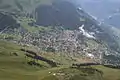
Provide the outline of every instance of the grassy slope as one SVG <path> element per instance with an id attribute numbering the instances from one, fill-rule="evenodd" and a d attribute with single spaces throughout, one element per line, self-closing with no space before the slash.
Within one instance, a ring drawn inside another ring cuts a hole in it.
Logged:
<path id="1" fill-rule="evenodd" d="M 32 26 L 31 26 L 27 23 L 31 23 L 36 20 L 33 19 L 24 17 L 20 17 L 16 20 L 20 20 L 20 23 L 22 27 L 26 30 L 31 33 L 37 32 L 45 30 L 50 30 L 50 28 L 46 27 L 48 28 L 41 26 L 36 26 L 38 27 Z"/>
<path id="2" fill-rule="evenodd" d="M 96 68 L 103 71 L 103 76 L 104 80 L 120 80 L 120 69 L 114 69 L 101 66 L 95 66 L 95 68 Z"/>
<path id="3" fill-rule="evenodd" d="M 2 41 L 0 41 L 0 80 L 15 80 L 15 78 L 19 80 L 19 78 L 23 80 L 22 78 L 28 79 L 29 78 L 35 78 L 34 74 L 32 77 L 30 74 L 26 75 L 25 74 L 29 73 L 29 70 L 33 71 L 35 70 L 31 67 L 30 67 L 27 65 L 25 63 L 24 54 L 23 56 L 24 53 L 20 51 L 19 50 L 20 47 L 14 44 Z M 18 52 L 16 53 L 20 56 L 15 56 L 11 54 L 15 52 Z"/>
<path id="4" fill-rule="evenodd" d="M 26 64 L 26 59 L 24 57 L 24 53 L 19 50 L 20 49 L 20 45 L 19 47 L 18 45 L 3 41 L 0 41 L 0 80 L 94 80 L 92 79 L 96 80 L 100 80 L 101 76 L 97 73 L 93 74 L 91 73 L 92 69 L 88 69 L 87 71 L 82 69 L 74 69 L 67 67 L 69 66 L 64 66 L 53 68 L 48 68 L 46 69 L 42 67 L 38 68 L 39 67 L 28 66 L 30 65 Z M 104 76 L 104 80 L 120 80 L 120 70 L 108 68 L 101 66 L 95 66 L 95 68 L 96 68 L 103 71 L 104 73 L 103 78 Z M 15 56 L 14 54 L 11 54 L 16 52 L 18 55 L 19 56 Z M 43 63 L 39 62 L 43 65 L 45 65 L 45 63 Z M 54 76 L 53 74 L 55 73 L 56 75 Z M 49 73 L 50 72 L 52 73 Z"/>
<path id="5" fill-rule="evenodd" d="M 42 78 L 40 77 L 42 76 L 43 78 L 43 74 L 45 77 L 46 71 L 42 71 L 46 68 L 42 67 L 38 68 L 38 67 L 28 65 L 26 62 L 27 61 L 24 56 L 24 52 L 21 52 L 20 49 L 21 47 L 15 44 L 9 43 L 10 42 L 0 41 L 0 80 L 38 80 L 38 77 Z M 46 66 L 46 63 L 45 63 L 41 61 L 39 61 L 40 63 L 41 64 L 45 66 Z M 17 53 L 18 55 L 19 56 L 15 56 L 14 54 L 11 53 Z M 39 73 L 38 71 L 39 69 Z M 36 74 L 37 73 L 39 74 Z"/>

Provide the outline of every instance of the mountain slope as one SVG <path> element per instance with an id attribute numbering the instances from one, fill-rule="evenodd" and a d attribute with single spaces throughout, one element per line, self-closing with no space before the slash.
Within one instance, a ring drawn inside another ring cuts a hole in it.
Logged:
<path id="1" fill-rule="evenodd" d="M 112 35 L 104 25 L 99 25 L 99 22 L 86 12 L 79 6 L 74 4 L 67 0 L 59 0 L 55 1 L 51 0 L 11 0 L 10 4 L 7 0 L 0 0 L 0 37 L 0 79 L 5 80 L 34 80 L 32 79 L 41 80 L 80 80 L 78 79 L 87 80 L 119 80 L 120 78 L 119 76 L 120 70 L 116 69 L 109 68 L 102 65 L 103 64 L 108 65 L 112 64 L 111 66 L 115 67 L 119 67 L 120 60 L 119 53 L 119 49 L 118 40 Z M 98 64 L 102 66 L 88 66 L 88 64 Z M 78 66 L 83 64 L 86 66 Z M 115 34 L 117 33 L 112 32 Z M 56 66 L 51 66 L 54 65 Z"/>
<path id="2" fill-rule="evenodd" d="M 69 52 L 69 48 L 71 44 L 71 41 L 75 46 L 71 48 L 72 52 L 73 53 L 74 53 L 74 49 L 77 50 L 77 47 L 82 46 L 81 43 L 81 42 L 85 42 L 82 44 L 86 47 L 82 47 L 83 49 L 88 47 L 87 41 L 91 40 L 92 39 L 87 36 L 93 36 L 95 37 L 95 41 L 93 38 L 92 41 L 99 45 L 100 42 L 103 41 L 102 46 L 106 45 L 103 43 L 107 43 L 110 49 L 112 50 L 112 54 L 116 54 L 114 52 L 118 53 L 116 52 L 117 50 L 117 49 L 112 47 L 119 47 L 119 46 L 115 40 L 106 32 L 106 30 L 99 25 L 98 26 L 98 22 L 81 8 L 82 7 L 77 6 L 72 3 L 68 1 L 59 1 L 59 0 L 55 2 L 49 1 L 50 5 L 48 5 L 46 1 L 44 5 L 43 2 L 44 1 L 39 2 L 34 1 L 30 3 L 30 2 L 25 1 L 24 4 L 20 2 L 17 0 L 19 2 L 14 1 L 13 1 L 10 3 L 2 1 L 6 4 L 4 4 L 0 6 L 5 6 L 9 4 L 9 5 L 18 7 L 15 9 L 20 11 L 20 13 L 23 12 L 22 15 L 19 15 L 19 13 L 15 13 L 15 15 L 11 14 L 11 11 L 5 12 L 3 11 L 7 10 L 7 8 L 3 8 L 1 7 L 2 12 L 1 18 L 3 21 L 4 22 L 0 23 L 2 27 L 1 30 L 3 38 L 10 40 L 12 40 L 13 39 L 11 35 L 19 35 L 20 37 L 20 39 L 16 38 L 18 39 L 14 41 L 20 42 L 26 44 L 36 44 L 42 48 L 40 49 L 44 49 L 51 47 L 54 49 L 55 48 L 59 51 L 62 49 L 64 52 L 63 46 L 65 46 L 67 51 L 68 52 Z M 15 19 L 17 21 L 10 24 L 8 23 L 7 22 L 8 26 L 6 26 L 6 20 L 3 15 L 5 15 L 8 17 L 10 17 L 10 20 L 8 19 L 10 22 L 11 18 L 14 22 Z M 64 45 L 64 44 L 57 46 L 58 44 L 66 42 L 68 41 L 68 43 Z M 64 34 L 65 34 L 67 39 L 65 39 L 64 37 L 58 38 Z M 13 24 L 17 24 L 19 26 L 16 30 L 16 28 L 17 26 Z M 14 27 L 15 29 L 12 29 L 11 31 L 11 27 Z M 103 52 L 106 50 L 107 46 L 106 47 Z M 31 3 L 32 3 L 33 6 L 31 6 Z M 96 48 L 99 50 L 99 47 Z M 108 51 L 109 54 L 111 51 Z M 71 40 L 70 42 L 69 40 L 70 38 Z M 7 32 L 7 35 L 3 35 L 6 34 Z M 31 11 L 28 10 L 30 9 Z M 83 27 L 81 26 L 84 25 Z M 9 30 L 8 28 L 9 25 Z M 44 41 L 45 38 L 45 43 Z M 54 42 L 55 44 L 52 43 Z M 37 5 L 38 2 L 38 6 Z M 7 27 L 7 31 L 6 29 Z M 9 36 L 10 34 L 10 38 Z M 47 48 L 46 46 L 47 44 Z"/>
<path id="3" fill-rule="evenodd" d="M 60 55 L 63 54 L 68 57 L 72 57 L 73 58 L 78 56 L 79 58 L 88 57 L 92 57 L 87 55 L 93 55 L 95 59 L 87 60 L 88 61 L 97 62 L 101 62 L 102 55 L 112 55 L 117 56 L 120 51 L 118 41 L 112 37 L 110 33 L 108 33 L 106 28 L 102 27 L 102 25 L 99 25 L 99 22 L 86 12 L 79 6 L 75 4 L 65 0 L 61 1 L 45 1 L 45 4 L 43 0 L 39 2 L 33 1 L 29 2 L 29 0 L 24 1 L 20 2 L 20 0 L 17 0 L 17 2 L 13 0 L 12 1 L 11 3 L 5 2 L 4 1 L 1 3 L 6 3 L 0 6 L 5 6 L 10 5 L 14 7 L 12 8 L 16 8 L 15 12 L 13 11 L 15 13 L 10 13 L 12 12 L 6 9 L 9 7 L 5 8 L 1 7 L 1 16 L 0 14 L 1 21 L 0 25 L 3 26 L 0 28 L 1 30 L 0 38 L 6 40 L 15 42 L 22 45 L 26 45 L 30 46 L 31 45 L 36 46 L 40 49 L 38 50 L 43 50 L 49 52 L 59 53 Z M 13 22 L 9 24 L 10 21 L 14 21 Z M 6 20 L 5 16 L 6 17 L 8 18 Z M 16 12 L 16 11 L 16 10 L 20 12 Z M 78 61 L 80 60 L 74 59 Z M 114 62 L 115 61 L 111 62 L 114 63 Z"/>
<path id="4" fill-rule="evenodd" d="M 116 13 L 111 15 L 110 14 L 109 18 L 105 19 L 104 22 L 115 27 L 119 29 L 120 27 L 119 28 L 120 24 L 119 25 L 120 14 L 118 13 Z"/>
<path id="5" fill-rule="evenodd" d="M 66 29 L 70 29 L 74 30 L 74 29 L 78 30 L 80 26 L 84 25 L 84 27 L 85 31 L 89 33 L 93 33 L 94 36 L 99 40 L 105 41 L 111 48 L 115 46 L 117 47 L 120 46 L 116 43 L 115 39 L 112 39 L 112 38 L 106 30 L 100 26 L 99 27 L 99 22 L 98 22 L 91 16 L 87 13 L 81 8 L 80 7 L 75 5 L 70 2 L 66 1 L 58 1 L 60 2 L 52 3 L 54 4 L 49 6 L 43 5 L 45 6 L 40 6 L 36 9 L 37 17 L 36 23 L 41 26 L 61 26 Z M 114 42 L 114 44 L 110 44 L 112 43 Z M 71 9 L 68 9 L 69 8 Z"/>
<path id="6" fill-rule="evenodd" d="M 119 28 L 120 27 L 119 24 L 120 26 L 119 21 L 119 19 L 120 15 L 119 17 L 120 9 L 119 11 L 120 5 L 119 6 L 120 2 L 120 1 L 112 0 L 106 0 L 108 1 L 102 0 L 98 1 L 90 0 L 80 0 L 82 1 L 77 0 L 79 1 L 75 3 L 78 4 L 80 3 L 78 2 L 80 2 L 84 10 L 92 15 L 96 17 L 96 19 L 103 22 L 113 26 L 117 28 Z M 94 10 L 93 8 L 94 6 Z M 100 11 L 101 10 L 103 11 Z"/>
<path id="7" fill-rule="evenodd" d="M 11 13 L 15 13 L 19 14 L 19 12 L 22 13 L 28 13 L 33 11 L 36 7 L 37 6 L 40 4 L 50 4 L 52 0 L 10 0 L 9 2 L 6 0 L 0 0 L 1 4 L 0 2 L 0 11 L 3 11 Z"/>

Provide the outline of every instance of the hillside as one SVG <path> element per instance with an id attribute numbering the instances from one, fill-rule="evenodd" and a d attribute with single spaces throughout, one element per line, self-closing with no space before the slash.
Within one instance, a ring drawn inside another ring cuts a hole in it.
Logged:
<path id="1" fill-rule="evenodd" d="M 115 33 L 117 30 L 111 28 L 107 30 L 108 26 L 101 24 L 94 18 L 86 12 L 79 6 L 73 3 L 75 1 L 61 0 L 24 0 L 12 0 L 9 2 L 6 0 L 0 0 L 0 64 L 0 80 L 34 80 L 32 79 L 40 80 L 81 80 L 79 79 L 86 80 L 118 80 L 120 79 L 119 75 L 120 71 L 119 72 L 120 58 L 120 49 L 119 36 L 118 38 L 119 33 Z M 108 78 L 113 75 L 116 78 Z M 107 64 L 107 67 L 103 66 Z M 115 67 L 118 69 L 112 69 Z M 111 70 L 114 73 L 110 73 Z M 107 68 L 112 67 L 113 68 Z"/>
<path id="2" fill-rule="evenodd" d="M 23 13 L 27 13 L 25 14 L 30 13 L 40 4 L 51 4 L 52 0 L 10 0 L 9 2 L 6 0 L 0 0 L 0 11 L 2 11 L 10 13 L 17 13 L 15 14 Z"/>
<path id="3" fill-rule="evenodd" d="M 111 25 L 114 26 L 119 29 L 120 28 L 119 25 L 120 25 L 118 21 L 119 21 L 120 17 L 120 14 L 118 13 L 113 13 L 115 14 L 111 14 L 108 18 L 103 21 L 106 22 L 106 23 Z"/>
<path id="4" fill-rule="evenodd" d="M 33 60 L 31 59 L 25 59 L 25 53 L 21 51 L 20 50 L 21 46 L 11 43 L 6 42 L 4 41 L 0 41 L 0 51 L 1 49 L 0 56 L 0 63 L 1 61 L 0 68 L 0 79 L 5 80 L 22 80 L 20 79 L 25 80 L 34 80 L 32 79 L 41 80 L 59 80 L 59 76 L 61 79 L 62 80 L 66 80 L 65 77 L 69 79 L 69 78 L 73 78 L 69 76 L 72 75 L 81 75 L 81 79 L 83 73 L 78 71 L 80 70 L 74 69 L 70 70 L 69 67 L 66 66 L 66 67 L 63 66 L 54 68 L 50 68 L 49 65 L 41 61 L 39 61 L 39 62 L 41 66 L 40 67 L 38 66 L 32 65 L 34 66 L 32 66 L 26 63 L 30 61 L 28 60 Z M 71 72 L 76 72 L 76 74 L 74 74 Z M 92 75 L 88 75 L 89 78 Z M 84 73 L 84 74 L 86 73 L 87 75 L 87 72 Z M 55 75 L 52 74 L 57 74 Z M 64 75 L 62 76 L 59 75 Z M 75 80 L 77 80 L 76 78 Z M 89 80 L 88 78 L 87 80 Z M 7 45 L 4 45 L 5 44 Z M 97 75 L 96 76 L 97 78 Z M 74 79 L 74 76 L 73 77 Z M 84 79 L 84 76 L 83 77 Z"/>
<path id="5" fill-rule="evenodd" d="M 77 0 L 76 4 L 79 4 L 80 3 L 83 9 L 87 12 L 92 15 L 98 20 L 105 23 L 106 25 L 106 23 L 113 26 L 117 28 L 120 28 L 119 24 L 120 14 L 120 8 L 119 10 L 120 6 L 120 1 L 116 0 L 106 0 L 108 1 L 102 0 L 98 1 L 90 0 L 80 0 L 82 1 Z M 93 8 L 94 6 L 94 10 Z M 101 10 L 103 11 L 100 11 Z"/>
<path id="6" fill-rule="evenodd" d="M 11 11 L 6 12 L 7 8 L 3 8 L 1 7 L 1 13 L 0 17 L 1 21 L 0 26 L 1 24 L 0 31 L 1 29 L 0 35 L 1 33 L 0 38 L 3 39 L 10 41 L 14 41 L 22 45 L 33 45 L 39 47 L 41 51 L 42 50 L 52 49 L 55 53 L 59 52 L 60 53 L 67 53 L 64 55 L 71 56 L 75 56 L 79 55 L 86 56 L 87 54 L 91 54 L 95 56 L 97 60 L 100 58 L 101 53 L 106 55 L 107 54 L 114 55 L 112 56 L 117 56 L 120 51 L 118 41 L 109 34 L 102 26 L 101 24 L 100 26 L 98 21 L 97 21 L 90 15 L 81 8 L 81 7 L 74 4 L 70 2 L 65 0 L 61 1 L 57 0 L 58 1 L 45 1 L 46 4 L 43 3 L 45 2 L 41 0 L 40 2 L 33 1 L 29 2 L 26 1 L 26 3 L 29 3 L 29 5 L 25 4 L 22 3 L 17 0 L 17 2 L 15 1 L 11 1 L 14 3 L 8 3 L 4 1 L 1 3 L 6 3 L 0 6 L 6 6 L 8 4 L 12 6 L 17 6 L 16 10 L 20 10 L 20 4 L 21 6 L 23 11 L 21 11 L 18 13 L 11 13 Z M 31 3 L 32 3 L 32 5 L 37 5 L 35 6 L 30 6 Z M 91 43 L 93 43 L 96 45 L 91 45 Z M 27 9 L 25 8 L 29 8 L 32 10 Z"/>
<path id="7" fill-rule="evenodd" d="M 66 29 L 78 30 L 80 26 L 84 25 L 85 26 L 84 28 L 87 32 L 91 34 L 92 33 L 97 38 L 104 41 L 111 47 L 117 46 L 118 48 L 118 44 L 113 40 L 109 34 L 106 34 L 106 31 L 102 29 L 103 28 L 99 26 L 97 21 L 89 15 L 83 10 L 80 10 L 79 5 L 78 7 L 71 3 L 72 2 L 64 1 L 60 1 L 52 2 L 51 1 L 52 5 L 41 4 L 43 3 L 42 1 L 37 5 L 39 6 L 33 6 L 35 7 L 34 9 L 30 8 L 32 11 L 33 12 L 28 11 L 30 10 L 28 9 L 18 12 L 20 13 L 12 13 L 10 11 L 6 12 L 5 13 L 6 7 L 5 9 L 3 8 L 1 12 L 1 23 L 0 23 L 2 30 L 6 29 L 10 27 L 14 27 L 15 28 L 21 26 L 23 27 L 23 25 L 26 27 L 29 26 L 31 26 L 36 27 L 37 25 L 46 27 L 49 26 L 58 26 L 62 27 Z M 20 21 L 24 21 L 21 19 L 25 19 L 25 18 L 28 19 L 29 21 L 29 22 L 27 21 L 27 24 L 21 24 L 23 23 Z M 25 6 L 31 6 L 26 4 L 27 5 L 23 5 L 21 4 L 24 10 L 27 7 Z M 15 4 L 18 8 L 16 9 L 19 10 L 19 6 L 15 3 L 14 2 L 13 7 Z M 70 10 L 66 10 L 67 8 L 71 8 Z M 116 44 L 112 44 L 111 46 L 111 42 L 113 42 Z M 23 13 L 19 15 L 21 12 L 26 12 L 24 13 Z M 30 21 L 30 18 L 32 18 L 31 21 Z M 10 22 L 10 24 L 8 23 L 5 22 Z M 34 3 L 36 2 L 34 1 L 33 1 Z M 17 20 L 17 21 L 14 20 L 18 19 Z M 6 1 L 5 3 L 7 4 Z M 21 17 L 25 17 L 23 18 Z M 28 23 L 29 25 L 27 25 Z M 30 28 L 32 27 L 28 27 Z M 19 3 L 20 5 L 20 2 Z M 64 6 L 61 6 L 62 5 Z"/>
<path id="8" fill-rule="evenodd" d="M 116 69 L 109 68 L 101 66 L 92 66 L 93 68 L 87 67 L 81 68 L 83 67 L 76 69 L 78 68 L 71 68 L 67 65 L 65 66 L 61 66 L 53 68 L 50 68 L 48 64 L 44 63 L 41 61 L 38 62 L 42 65 L 41 67 L 35 66 L 31 66 L 28 64 L 26 63 L 30 60 L 25 59 L 25 53 L 19 50 L 23 46 L 21 46 L 11 43 L 3 41 L 0 41 L 0 64 L 0 79 L 3 80 L 22 80 L 34 80 L 32 79 L 41 80 L 81 80 L 79 79 L 86 80 L 93 80 L 94 77 L 94 80 L 118 80 L 120 79 L 119 74 L 120 74 L 120 70 Z M 103 72 L 103 74 L 100 73 L 96 71 L 93 70 L 96 69 L 97 69 Z M 43 67 L 46 66 L 48 67 Z M 49 52 L 48 54 L 50 54 Z M 7 45 L 4 45 L 5 44 Z"/>

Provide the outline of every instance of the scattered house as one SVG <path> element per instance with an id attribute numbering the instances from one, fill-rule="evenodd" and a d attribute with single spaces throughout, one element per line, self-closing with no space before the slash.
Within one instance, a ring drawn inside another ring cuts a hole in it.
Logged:
<path id="1" fill-rule="evenodd" d="M 57 73 L 52 74 L 55 76 L 56 74 Z"/>
<path id="2" fill-rule="evenodd" d="M 86 56 L 92 59 L 95 57 L 93 54 L 87 53 Z"/>

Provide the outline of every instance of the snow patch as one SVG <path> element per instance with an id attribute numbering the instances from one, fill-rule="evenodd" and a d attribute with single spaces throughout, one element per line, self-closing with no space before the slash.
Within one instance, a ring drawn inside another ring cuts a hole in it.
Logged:
<path id="1" fill-rule="evenodd" d="M 85 37 L 86 35 L 86 37 L 95 39 L 95 37 L 91 34 L 90 34 L 83 29 L 84 25 L 83 23 L 83 25 L 79 27 L 80 32 L 82 32 Z"/>
<path id="2" fill-rule="evenodd" d="M 80 7 L 77 8 L 80 10 L 82 10 L 82 8 Z"/>
<path id="3" fill-rule="evenodd" d="M 97 17 L 91 15 L 92 18 L 96 20 L 97 20 Z"/>
<path id="4" fill-rule="evenodd" d="M 89 13 L 87 14 L 90 15 L 93 19 L 98 20 L 98 18 Z"/>

